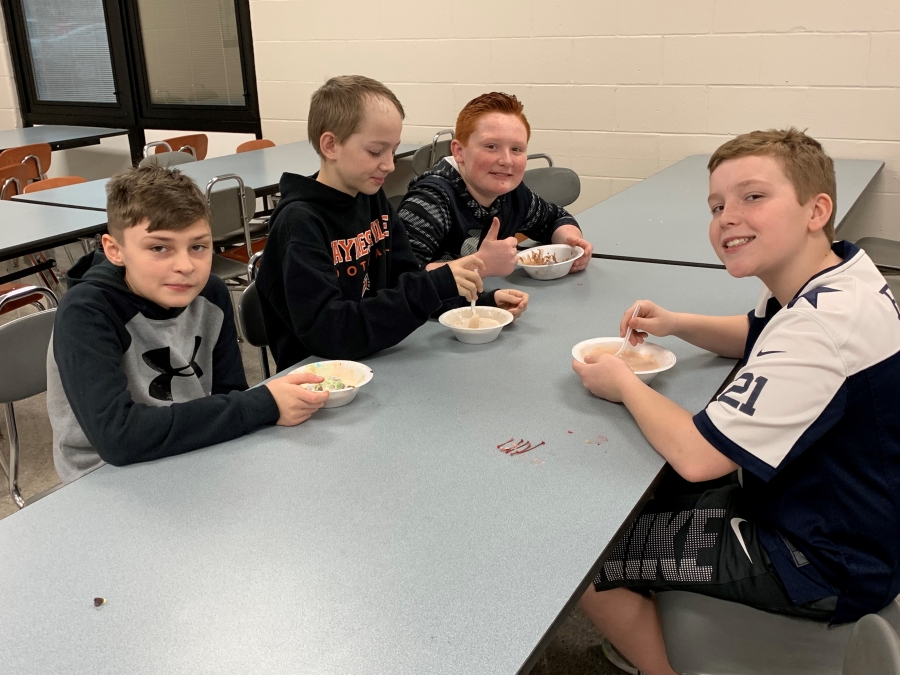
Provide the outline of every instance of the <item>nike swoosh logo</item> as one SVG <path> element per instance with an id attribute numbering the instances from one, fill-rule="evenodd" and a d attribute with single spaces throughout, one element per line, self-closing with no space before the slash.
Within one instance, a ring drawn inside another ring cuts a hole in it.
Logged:
<path id="1" fill-rule="evenodd" d="M 772 354 L 783 353 L 787 353 L 784 351 L 780 351 L 776 350 L 770 351 L 764 351 L 760 350 L 757 354 L 758 355 L 755 356 L 760 357 Z"/>
<path id="2" fill-rule="evenodd" d="M 741 522 L 746 522 L 746 520 L 741 518 L 732 518 L 730 522 L 732 528 L 741 546 L 751 563 L 752 565 L 753 562 L 743 538 L 739 526 Z"/>

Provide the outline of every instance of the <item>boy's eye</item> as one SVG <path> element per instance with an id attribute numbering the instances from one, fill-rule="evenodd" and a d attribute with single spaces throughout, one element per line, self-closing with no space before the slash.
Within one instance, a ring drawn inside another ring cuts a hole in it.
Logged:
<path id="1" fill-rule="evenodd" d="M 373 157 L 379 157 L 381 153 L 377 151 L 369 151 L 369 154 Z"/>
<path id="2" fill-rule="evenodd" d="M 723 207 L 721 204 L 716 204 L 711 207 L 711 213 L 715 215 L 721 211 Z"/>
<path id="3" fill-rule="evenodd" d="M 758 193 L 753 193 L 748 195 L 747 195 L 746 199 L 750 201 L 754 201 L 762 198 L 764 196 Z"/>
<path id="4" fill-rule="evenodd" d="M 151 251 L 157 253 L 165 252 L 168 249 L 164 246 L 160 245 L 155 245 L 150 248 Z"/>
<path id="5" fill-rule="evenodd" d="M 199 252 L 205 251 L 208 247 L 207 245 L 203 244 L 197 244 L 192 247 L 194 251 Z"/>

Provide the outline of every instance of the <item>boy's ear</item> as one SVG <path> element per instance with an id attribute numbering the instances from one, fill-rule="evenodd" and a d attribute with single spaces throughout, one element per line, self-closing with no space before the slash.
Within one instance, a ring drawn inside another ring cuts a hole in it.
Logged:
<path id="1" fill-rule="evenodd" d="M 450 147 L 451 153 L 455 161 L 459 164 L 461 163 L 463 146 L 459 140 L 455 139 L 451 140 Z"/>
<path id="2" fill-rule="evenodd" d="M 121 251 L 121 245 L 111 234 L 103 234 L 101 238 L 101 242 L 105 256 L 113 264 L 117 266 L 124 266 L 124 260 Z"/>
<path id="3" fill-rule="evenodd" d="M 319 146 L 323 156 L 327 159 L 333 160 L 336 159 L 336 147 L 339 143 L 334 133 L 326 130 L 321 136 L 319 140 Z"/>
<path id="4" fill-rule="evenodd" d="M 832 200 L 828 194 L 820 193 L 812 198 L 812 211 L 808 225 L 809 232 L 817 232 L 822 230 L 830 220 L 834 207 Z"/>

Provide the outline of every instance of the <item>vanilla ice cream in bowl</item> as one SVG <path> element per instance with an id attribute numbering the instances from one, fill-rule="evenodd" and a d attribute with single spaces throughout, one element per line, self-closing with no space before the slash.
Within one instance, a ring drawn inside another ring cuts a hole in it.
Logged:
<path id="1" fill-rule="evenodd" d="M 329 396 L 323 405 L 323 409 L 340 407 L 349 403 L 354 399 L 359 389 L 370 381 L 373 376 L 373 371 L 367 366 L 357 362 L 346 360 L 333 360 L 310 363 L 293 370 L 291 374 L 304 373 L 310 373 L 324 378 L 324 382 L 303 384 L 303 387 L 313 391 L 329 391 Z"/>
<path id="2" fill-rule="evenodd" d="M 468 306 L 450 310 L 440 315 L 439 322 L 450 329 L 459 341 L 469 344 L 482 344 L 490 342 L 496 339 L 504 327 L 510 324 L 514 317 L 509 311 L 496 307 L 478 306 L 474 308 L 477 318 L 477 324 L 473 319 L 472 308 Z"/>
<path id="3" fill-rule="evenodd" d="M 619 357 L 628 365 L 643 382 L 648 383 L 659 373 L 671 368 L 677 363 L 674 353 L 656 344 L 645 341 L 637 346 L 629 344 Z M 593 363 L 602 354 L 615 355 L 622 345 L 623 337 L 605 337 L 586 340 L 575 345 L 572 350 L 572 357 L 582 363 Z"/>
<path id="4" fill-rule="evenodd" d="M 550 280 L 562 277 L 569 273 L 575 261 L 584 255 L 585 251 L 582 247 L 578 246 L 573 247 L 565 244 L 552 244 L 533 247 L 518 253 L 518 264 L 533 278 L 541 280 Z"/>

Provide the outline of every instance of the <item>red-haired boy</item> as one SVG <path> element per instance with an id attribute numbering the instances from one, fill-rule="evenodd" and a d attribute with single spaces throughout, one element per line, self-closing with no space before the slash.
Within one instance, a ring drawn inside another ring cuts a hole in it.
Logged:
<path id="1" fill-rule="evenodd" d="M 481 276 L 507 276 L 516 266 L 516 234 L 521 233 L 541 243 L 565 244 L 584 247 L 586 253 L 572 266 L 572 272 L 582 271 L 590 261 L 593 246 L 584 239 L 575 219 L 563 208 L 546 201 L 523 184 L 530 129 L 522 104 L 515 96 L 493 91 L 477 97 L 468 103 L 459 114 L 451 147 L 452 156 L 441 159 L 431 170 L 411 182 L 398 213 L 406 228 L 413 251 L 422 267 L 431 269 L 476 251 L 486 267 Z"/>

